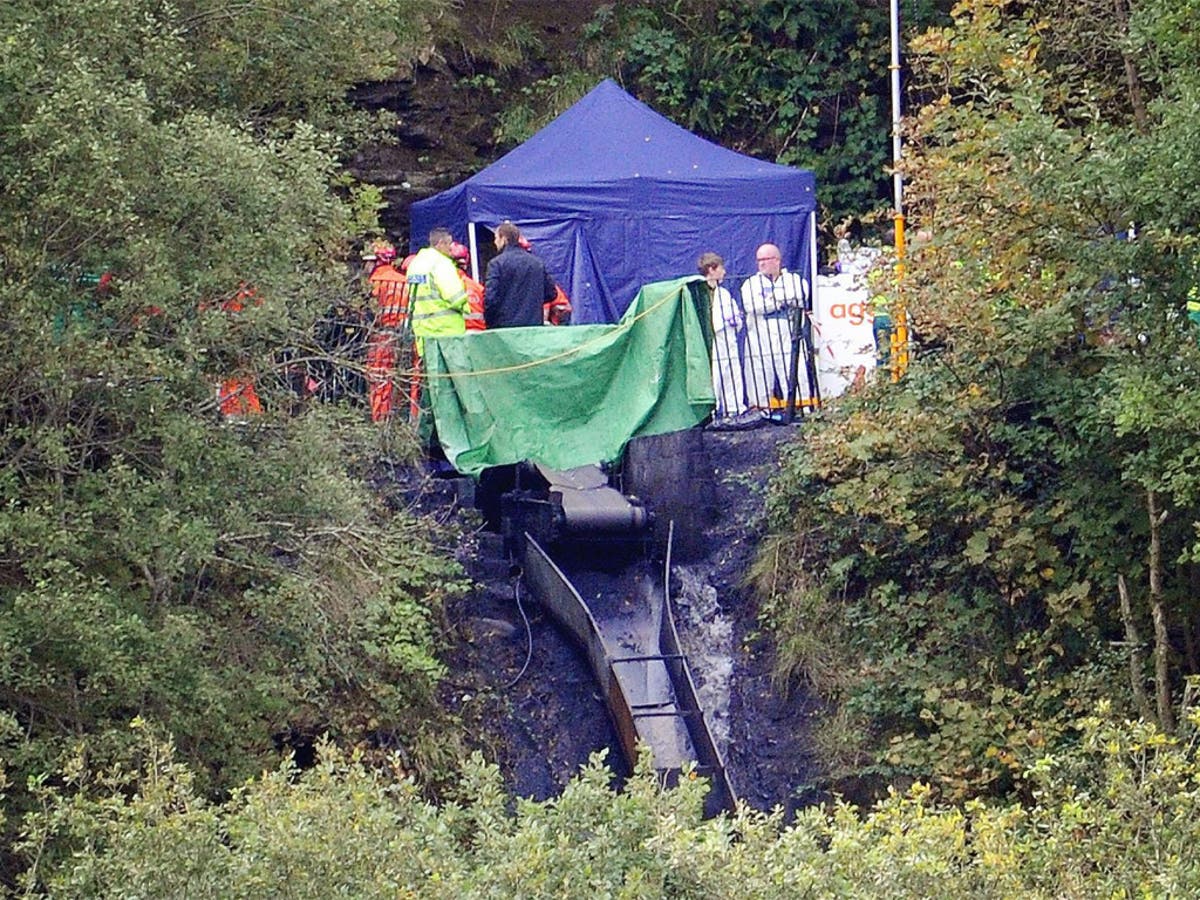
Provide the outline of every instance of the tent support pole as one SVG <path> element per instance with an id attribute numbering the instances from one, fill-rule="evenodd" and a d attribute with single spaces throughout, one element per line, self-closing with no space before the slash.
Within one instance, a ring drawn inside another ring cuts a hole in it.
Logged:
<path id="1" fill-rule="evenodd" d="M 891 88 L 893 172 L 895 255 L 895 294 L 892 307 L 893 316 L 890 359 L 892 381 L 897 382 L 905 373 L 909 359 L 907 314 L 903 288 L 905 249 L 905 218 L 903 194 L 902 147 L 902 111 L 900 43 L 900 0 L 890 0 L 890 82 Z"/>
<path id="2" fill-rule="evenodd" d="M 479 281 L 479 271 L 477 241 L 476 227 L 474 222 L 468 222 L 468 242 L 472 274 L 474 280 Z"/>
<path id="3" fill-rule="evenodd" d="M 817 234 L 817 226 L 816 211 L 809 212 L 809 242 L 810 246 L 809 259 L 809 291 L 810 307 L 813 311 L 817 308 L 816 299 L 818 263 Z"/>
<path id="4" fill-rule="evenodd" d="M 809 314 L 810 336 L 812 332 L 811 319 L 811 312 L 817 310 L 817 283 L 818 261 L 819 257 L 817 245 L 817 213 L 815 209 L 809 213 Z M 819 381 L 819 366 L 820 360 L 816 338 L 810 338 L 811 382 L 813 409 L 820 409 L 821 401 Z"/>

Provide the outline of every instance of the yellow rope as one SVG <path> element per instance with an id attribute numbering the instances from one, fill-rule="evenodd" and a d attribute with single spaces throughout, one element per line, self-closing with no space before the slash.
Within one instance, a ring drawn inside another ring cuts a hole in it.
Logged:
<path id="1" fill-rule="evenodd" d="M 566 358 L 579 352 L 591 345 L 610 338 L 620 330 L 627 329 L 640 319 L 652 313 L 674 298 L 676 294 L 670 294 L 652 306 L 629 319 L 617 322 L 613 332 L 608 332 L 552 356 L 516 365 L 493 369 L 431 374 L 426 371 L 421 372 L 419 377 L 430 379 L 437 378 L 456 378 L 497 375 L 532 368 Z"/>

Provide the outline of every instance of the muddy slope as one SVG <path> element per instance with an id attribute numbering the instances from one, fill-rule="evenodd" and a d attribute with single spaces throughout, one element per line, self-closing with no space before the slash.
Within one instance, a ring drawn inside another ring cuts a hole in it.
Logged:
<path id="1" fill-rule="evenodd" d="M 736 433 L 705 432 L 704 443 L 714 471 L 711 506 L 715 512 L 704 531 L 705 554 L 672 570 L 672 594 L 680 635 L 736 792 L 754 808 L 794 808 L 817 800 L 815 762 L 809 749 L 809 724 L 816 705 L 802 693 L 782 694 L 771 683 L 771 648 L 759 637 L 755 599 L 742 583 L 760 533 L 765 481 L 775 465 L 778 444 L 794 433 L 794 427 L 768 427 Z M 616 737 L 583 654 L 529 599 L 523 580 L 512 577 L 497 536 L 478 532 L 462 554 L 480 589 L 450 612 L 458 639 L 449 660 L 452 672 L 445 693 L 446 702 L 466 720 L 489 756 L 498 762 L 514 795 L 544 799 L 555 795 L 593 752 L 604 751 L 616 772 L 625 772 Z"/>

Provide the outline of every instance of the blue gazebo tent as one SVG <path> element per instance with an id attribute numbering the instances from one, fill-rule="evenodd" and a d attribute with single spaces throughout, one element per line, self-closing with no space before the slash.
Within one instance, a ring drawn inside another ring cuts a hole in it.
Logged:
<path id="1" fill-rule="evenodd" d="M 721 253 L 731 274 L 754 272 L 754 249 L 768 240 L 782 247 L 785 266 L 811 280 L 815 264 L 815 179 L 813 173 L 759 160 L 725 149 L 678 126 L 626 93 L 610 79 L 604 81 L 527 141 L 459 185 L 411 206 L 412 249 L 422 246 L 431 227 L 444 224 L 469 245 L 476 265 L 479 258 L 476 225 L 492 229 L 507 218 L 518 224 L 573 301 L 575 324 L 616 323 L 643 284 L 695 273 L 695 261 L 702 251 Z"/>

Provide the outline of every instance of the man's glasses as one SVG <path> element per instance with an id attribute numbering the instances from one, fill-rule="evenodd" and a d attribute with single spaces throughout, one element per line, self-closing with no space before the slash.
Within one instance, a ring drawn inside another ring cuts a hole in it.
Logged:
<path id="1" fill-rule="evenodd" d="M 762 257 L 757 257 L 755 262 L 763 262 L 775 260 L 778 260 L 782 257 L 778 256 L 766 256 Z"/>

